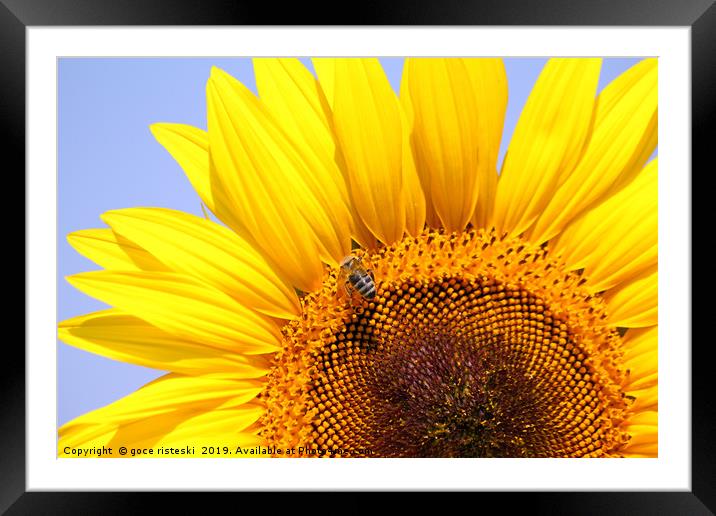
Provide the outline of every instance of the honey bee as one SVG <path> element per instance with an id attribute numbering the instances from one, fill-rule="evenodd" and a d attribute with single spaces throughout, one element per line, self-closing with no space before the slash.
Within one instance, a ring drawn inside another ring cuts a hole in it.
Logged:
<path id="1" fill-rule="evenodd" d="M 340 265 L 339 283 L 343 282 L 346 291 L 350 297 L 355 290 L 364 298 L 369 300 L 374 298 L 376 294 L 375 278 L 373 272 L 363 266 L 361 258 L 353 255 L 348 255 L 342 261 Z"/>

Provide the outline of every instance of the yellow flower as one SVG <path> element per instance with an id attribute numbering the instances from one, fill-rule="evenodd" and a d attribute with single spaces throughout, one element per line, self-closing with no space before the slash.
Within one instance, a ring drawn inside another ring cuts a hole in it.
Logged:
<path id="1" fill-rule="evenodd" d="M 115 307 L 59 323 L 59 336 L 65 343 L 111 358 L 171 372 L 115 403 L 72 420 L 60 429 L 59 454 L 78 448 L 125 446 L 159 448 L 208 445 L 232 450 L 259 445 L 301 456 L 371 456 L 652 457 L 657 455 L 657 160 L 646 163 L 657 143 L 657 60 L 640 61 L 596 96 L 600 59 L 550 59 L 522 111 L 499 175 L 496 166 L 507 100 L 506 73 L 500 59 L 407 59 L 398 98 L 376 59 L 315 59 L 318 80 L 295 59 L 258 59 L 254 62 L 259 98 L 222 70 L 214 69 L 207 84 L 208 132 L 178 124 L 154 124 L 152 132 L 183 168 L 203 202 L 224 225 L 169 209 L 139 208 L 110 211 L 101 217 L 111 228 L 79 231 L 68 236 L 74 248 L 106 269 L 67 278 L 76 288 Z M 364 282 L 372 272 L 377 294 L 365 298 L 339 267 L 350 254 L 362 258 Z"/>

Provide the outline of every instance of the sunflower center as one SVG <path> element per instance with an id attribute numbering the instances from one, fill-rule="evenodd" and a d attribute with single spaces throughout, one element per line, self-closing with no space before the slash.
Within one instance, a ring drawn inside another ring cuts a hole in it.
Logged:
<path id="1" fill-rule="evenodd" d="M 564 271 L 542 248 L 533 248 L 520 241 L 497 240 L 491 233 L 442 234 L 430 232 L 363 258 L 374 270 L 378 292 L 373 300 L 342 296 L 334 273 L 329 273 L 322 291 L 304 298 L 304 318 L 284 327 L 286 350 L 279 355 L 263 396 L 268 404 L 262 434 L 270 445 L 301 448 L 305 454 L 396 457 L 514 457 L 603 456 L 613 454 L 626 437 L 619 429 L 628 405 L 619 387 L 623 375 L 618 367 L 619 335 L 599 324 L 604 316 L 599 302 L 580 288 L 581 277 Z"/>

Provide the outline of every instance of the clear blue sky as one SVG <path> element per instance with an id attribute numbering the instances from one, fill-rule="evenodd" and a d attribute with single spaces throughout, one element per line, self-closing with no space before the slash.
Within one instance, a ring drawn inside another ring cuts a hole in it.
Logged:
<path id="1" fill-rule="evenodd" d="M 176 163 L 151 135 L 149 125 L 156 122 L 178 122 L 206 128 L 205 85 L 212 66 L 221 67 L 255 91 L 251 60 L 244 58 L 158 58 L 104 59 L 64 58 L 59 61 L 58 279 L 58 321 L 107 307 L 73 288 L 63 278 L 68 275 L 99 268 L 73 250 L 66 241 L 66 234 L 80 229 L 105 227 L 98 217 L 109 209 L 142 206 L 161 206 L 201 215 L 200 201 Z M 163 372 L 110 360 L 78 350 L 58 341 L 58 425 L 90 410 L 103 406 L 137 389 Z M 501 161 L 522 107 L 546 60 L 533 58 L 505 59 L 509 85 L 509 99 L 500 157 Z M 604 59 L 599 90 L 640 59 L 636 58 Z M 381 62 L 392 85 L 398 91 L 404 58 L 382 58 Z M 301 60 L 313 71 L 309 59 Z"/>

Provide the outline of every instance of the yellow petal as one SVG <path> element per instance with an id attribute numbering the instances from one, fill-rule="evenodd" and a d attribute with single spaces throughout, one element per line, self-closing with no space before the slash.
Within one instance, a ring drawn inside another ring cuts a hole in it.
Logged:
<path id="1" fill-rule="evenodd" d="M 319 84 L 325 100 L 330 111 L 329 123 L 336 147 L 335 148 L 335 160 L 341 170 L 345 184 L 348 188 L 350 181 L 344 158 L 336 140 L 334 129 L 332 108 L 334 103 L 335 65 L 335 58 L 312 58 L 312 62 L 319 80 Z M 377 241 L 374 234 L 367 228 L 360 216 L 356 208 L 357 205 L 353 198 L 353 193 L 348 189 L 349 206 L 351 211 L 351 229 L 353 237 L 364 249 L 377 249 Z"/>
<path id="2" fill-rule="evenodd" d="M 630 329 L 623 338 L 622 347 L 625 351 L 623 362 L 628 374 L 622 384 L 625 390 L 638 390 L 657 385 L 658 381 L 658 326 L 638 329 Z"/>
<path id="3" fill-rule="evenodd" d="M 658 258 L 658 185 L 657 160 L 655 159 L 625 188 L 578 218 L 563 231 L 552 248 L 555 254 L 561 254 L 570 269 L 585 269 L 586 287 L 592 292 L 604 291 L 632 278 L 647 269 L 656 265 Z"/>
<path id="4" fill-rule="evenodd" d="M 634 365 L 635 369 L 631 369 L 629 375 L 625 380 L 623 384 L 623 388 L 636 390 L 656 386 L 658 385 L 658 372 L 645 373 L 644 371 L 648 369 L 656 369 L 656 363 L 650 363 L 648 364 L 638 364 Z"/>
<path id="5" fill-rule="evenodd" d="M 157 141 L 162 144 L 182 168 L 205 206 L 222 221 L 246 239 L 249 235 L 242 223 L 235 217 L 231 209 L 226 203 L 226 196 L 221 190 L 221 185 L 211 181 L 208 137 L 207 132 L 191 126 L 180 124 L 159 123 L 153 124 L 150 128 Z"/>
<path id="6" fill-rule="evenodd" d="M 413 139 L 417 166 L 425 186 L 429 184 L 429 193 L 437 214 L 448 231 L 461 231 L 473 216 L 482 184 L 489 188 L 490 181 L 496 181 L 496 164 L 507 98 L 504 67 L 499 59 L 420 58 L 406 60 L 408 87 L 413 118 Z M 485 195 L 485 207 L 489 202 L 489 190 Z M 487 210 L 481 210 L 481 220 Z"/>
<path id="7" fill-rule="evenodd" d="M 633 415 L 628 418 L 622 426 L 623 430 L 627 432 L 630 438 L 621 451 L 628 457 L 643 456 L 657 456 L 658 450 L 658 412 L 655 410 L 647 410 Z"/>
<path id="8" fill-rule="evenodd" d="M 83 292 L 128 313 L 139 317 L 173 335 L 232 351 L 249 354 L 270 353 L 279 350 L 281 340 L 280 333 L 274 322 L 239 303 L 227 295 L 204 283 L 184 275 L 165 272 L 128 272 L 94 271 L 67 277 L 70 283 Z"/>
<path id="9" fill-rule="evenodd" d="M 196 409 L 200 410 L 210 408 L 217 410 L 241 406 L 255 399 L 265 386 L 265 380 L 246 380 L 219 378 L 208 376 L 192 376 L 169 373 L 147 384 L 135 392 L 105 407 L 95 410 L 77 418 L 64 426 L 68 429 L 75 425 L 99 423 L 108 424 L 118 424 L 179 410 Z"/>
<path id="10" fill-rule="evenodd" d="M 294 290 L 280 279 L 265 260 L 247 243 L 230 230 L 208 220 L 178 211 L 158 208 L 135 208 L 111 211 L 104 214 L 101 218 L 118 233 L 137 243 L 174 271 L 184 273 L 204 281 L 233 297 L 243 305 L 268 315 L 284 318 L 293 318 L 300 313 L 300 304 Z"/>
<path id="11" fill-rule="evenodd" d="M 471 76 L 471 81 L 486 122 L 486 146 L 488 150 L 490 167 L 479 175 L 480 184 L 477 204 L 473 218 L 473 224 L 477 227 L 487 227 L 492 225 L 492 218 L 498 178 L 496 169 L 503 130 L 508 97 L 508 88 L 506 71 L 502 59 L 466 59 L 468 72 Z"/>
<path id="12" fill-rule="evenodd" d="M 542 72 L 528 99 L 517 124 L 499 177 L 495 199 L 494 220 L 498 232 L 518 235 L 528 229 L 544 209 L 558 187 L 571 172 L 581 156 L 590 131 L 601 59 L 559 59 L 550 59 Z"/>
<path id="13" fill-rule="evenodd" d="M 654 411 L 658 410 L 658 386 L 654 385 L 646 388 L 632 391 L 627 391 L 625 395 L 635 398 L 634 402 L 631 407 L 631 410 L 636 413 L 644 411 Z"/>
<path id="14" fill-rule="evenodd" d="M 583 157 L 575 169 L 557 190 L 538 219 L 529 238 L 537 244 L 548 240 L 560 232 L 570 220 L 601 199 L 615 188 L 629 183 L 642 168 L 654 150 L 657 140 L 657 59 L 646 59 L 630 69 L 607 86 L 599 96 L 596 104 L 594 128 Z"/>
<path id="15" fill-rule="evenodd" d="M 335 140 L 332 127 L 332 112 L 324 92 L 316 79 L 297 59 L 253 59 L 257 86 L 262 102 L 282 127 L 314 172 L 322 170 L 321 177 L 316 180 L 324 183 L 329 181 L 334 183 L 324 202 L 342 202 L 337 210 L 342 212 L 347 209 L 351 211 L 351 234 L 365 247 L 375 247 L 375 240 L 360 219 L 353 207 L 347 185 L 348 180 L 342 155 Z"/>
<path id="16" fill-rule="evenodd" d="M 410 66 L 407 66 L 407 59 L 402 69 L 402 73 L 399 94 L 399 101 L 405 115 L 407 123 L 410 128 L 410 133 L 412 133 L 415 117 L 410 96 Z"/>
<path id="17" fill-rule="evenodd" d="M 225 447 L 236 453 L 236 446 L 252 446 L 261 443 L 262 439 L 243 431 L 256 422 L 266 410 L 261 406 L 249 404 L 241 407 L 221 410 L 212 410 L 201 414 L 191 413 L 187 416 L 173 418 L 171 431 L 157 440 L 155 446 L 191 446 L 196 444 L 198 439 L 204 442 L 203 446 Z M 134 426 L 121 429 L 114 438 L 115 443 L 130 441 L 142 443 L 143 434 L 149 436 L 146 442 L 148 444 L 154 441 L 152 434 L 154 430 L 153 424 L 145 424 L 145 429 Z M 196 457 L 202 453 L 201 445 L 193 450 Z"/>
<path id="18" fill-rule="evenodd" d="M 350 216 L 338 196 L 331 193 L 335 185 L 329 181 L 319 181 L 324 171 L 313 169 L 278 126 L 273 118 L 250 91 L 228 74 L 214 68 L 207 86 L 209 131 L 213 177 L 220 186 L 222 206 L 229 207 L 260 248 L 295 286 L 306 291 L 320 287 L 323 273 L 321 259 L 337 264 L 350 250 Z"/>
<path id="19" fill-rule="evenodd" d="M 621 450 L 626 454 L 639 454 L 643 455 L 656 456 L 658 452 L 658 427 L 651 425 L 630 425 L 627 430 L 631 436 L 628 442 Z"/>
<path id="20" fill-rule="evenodd" d="M 658 277 L 657 266 L 648 269 L 632 280 L 607 291 L 604 295 L 607 306 L 607 324 L 616 327 L 634 328 L 658 325 Z"/>
<path id="21" fill-rule="evenodd" d="M 332 110 L 334 102 L 335 66 L 335 58 L 312 58 L 312 62 L 319 80 L 319 85 L 323 93 L 323 97 L 326 101 L 331 112 L 329 122 L 336 146 L 335 151 L 335 159 L 340 169 L 347 187 L 350 183 L 348 173 L 342 152 L 336 141 L 333 122 L 333 115 Z M 351 229 L 353 237 L 364 249 L 377 249 L 377 241 L 374 234 L 368 229 L 358 213 L 353 195 L 349 188 L 348 194 L 352 220 Z"/>
<path id="22" fill-rule="evenodd" d="M 624 349 L 623 363 L 628 372 L 622 384 L 624 390 L 639 390 L 658 385 L 658 326 L 642 328 L 632 328 L 627 331 L 623 338 L 622 348 Z"/>
<path id="23" fill-rule="evenodd" d="M 407 137 L 407 144 L 404 139 L 404 146 L 408 144 L 411 157 L 413 161 L 412 166 L 415 170 L 423 199 L 425 215 L 424 218 L 427 225 L 432 228 L 439 229 L 442 225 L 433 205 L 431 196 L 424 193 L 430 191 L 430 184 L 429 177 L 426 170 L 418 170 L 415 166 L 415 136 L 413 128 L 414 124 L 414 113 L 410 96 L 410 81 L 409 66 L 403 66 L 399 97 L 399 101 L 404 114 L 403 122 L 407 125 L 404 133 Z M 414 225 L 409 212 L 405 223 L 408 228 Z M 411 182 L 415 182 L 415 176 L 409 176 L 403 179 Z M 406 196 L 406 203 L 410 204 L 412 194 L 408 193 Z M 412 191 L 417 191 L 416 187 L 412 186 Z M 408 229 L 408 233 L 413 234 L 410 229 Z M 404 149 L 404 156 L 408 149 Z"/>
<path id="24" fill-rule="evenodd" d="M 406 233 L 413 236 L 417 236 L 424 230 L 426 219 L 426 199 L 415 164 L 413 151 L 410 140 L 408 116 L 405 112 L 401 112 L 401 121 L 403 129 L 402 150 L 403 158 L 402 163 L 403 185 L 403 194 L 405 201 L 406 225 Z"/>
<path id="25" fill-rule="evenodd" d="M 652 444 L 648 444 L 637 446 L 633 446 L 623 452 L 624 458 L 658 458 L 658 443 L 654 443 Z"/>
<path id="26" fill-rule="evenodd" d="M 170 374 L 153 381 L 135 392 L 109 405 L 79 417 L 60 428 L 60 450 L 67 446 L 73 448 L 93 446 L 106 446 L 115 448 L 113 456 L 117 456 L 118 446 L 132 448 L 157 446 L 216 445 L 219 438 L 233 436 L 239 440 L 241 433 L 258 419 L 265 410 L 261 405 L 251 402 L 263 387 L 263 382 L 254 380 L 231 380 Z"/>
<path id="27" fill-rule="evenodd" d="M 206 132 L 198 128 L 182 124 L 157 123 L 150 126 L 150 130 L 159 143 L 169 152 L 185 172 L 195 190 L 208 208 L 214 212 L 214 203 L 209 173 L 208 136 Z"/>
<path id="28" fill-rule="evenodd" d="M 649 443 L 653 444 L 657 442 L 657 427 L 653 425 L 630 425 L 629 430 L 631 438 L 627 447 Z"/>
<path id="29" fill-rule="evenodd" d="M 405 199 L 406 227 L 406 232 L 413 236 L 418 236 L 424 229 L 426 218 L 426 200 L 415 166 L 411 147 L 407 132 L 405 132 L 403 143 L 403 195 Z"/>
<path id="30" fill-rule="evenodd" d="M 275 119 L 280 121 L 282 129 L 295 141 L 309 147 L 315 154 L 332 162 L 336 151 L 336 145 L 330 130 L 330 108 L 317 81 L 298 59 L 293 58 L 289 59 L 262 58 L 253 60 L 257 88 L 262 102 Z M 335 173 L 340 178 L 340 172 L 335 168 Z"/>
<path id="31" fill-rule="evenodd" d="M 658 326 L 640 328 L 632 328 L 628 330 L 622 339 L 622 349 L 624 349 L 624 360 L 628 361 L 638 357 L 644 354 L 650 354 L 657 353 L 658 349 Z"/>
<path id="32" fill-rule="evenodd" d="M 146 367 L 186 374 L 198 374 L 212 372 L 230 374 L 237 378 L 259 378 L 267 373 L 269 366 L 267 359 L 261 356 L 247 356 L 175 336 L 156 327 L 139 318 L 125 314 L 117 310 L 106 310 L 83 315 L 59 323 L 58 337 L 64 342 L 75 347 L 113 359 Z"/>
<path id="33" fill-rule="evenodd" d="M 140 270 L 169 271 L 169 269 L 148 252 L 135 243 L 120 235 L 115 234 L 111 229 L 90 229 L 77 231 L 69 234 L 67 239 L 74 249 L 84 256 L 106 269 L 135 271 Z"/>
<path id="34" fill-rule="evenodd" d="M 349 179 L 349 185 L 356 208 L 363 222 L 379 240 L 386 244 L 390 244 L 402 238 L 405 228 L 406 216 L 402 169 L 404 156 L 402 147 L 404 139 L 400 108 L 396 97 L 377 59 L 337 59 L 335 65 L 334 119 L 335 129 L 345 161 Z"/>
<path id="35" fill-rule="evenodd" d="M 312 58 L 312 63 L 316 72 L 321 88 L 330 107 L 333 107 L 334 103 L 335 85 L 335 58 Z"/>
<path id="36" fill-rule="evenodd" d="M 644 411 L 639 413 L 631 415 L 628 419 L 623 426 L 627 427 L 631 425 L 639 425 L 658 426 L 658 411 Z"/>

